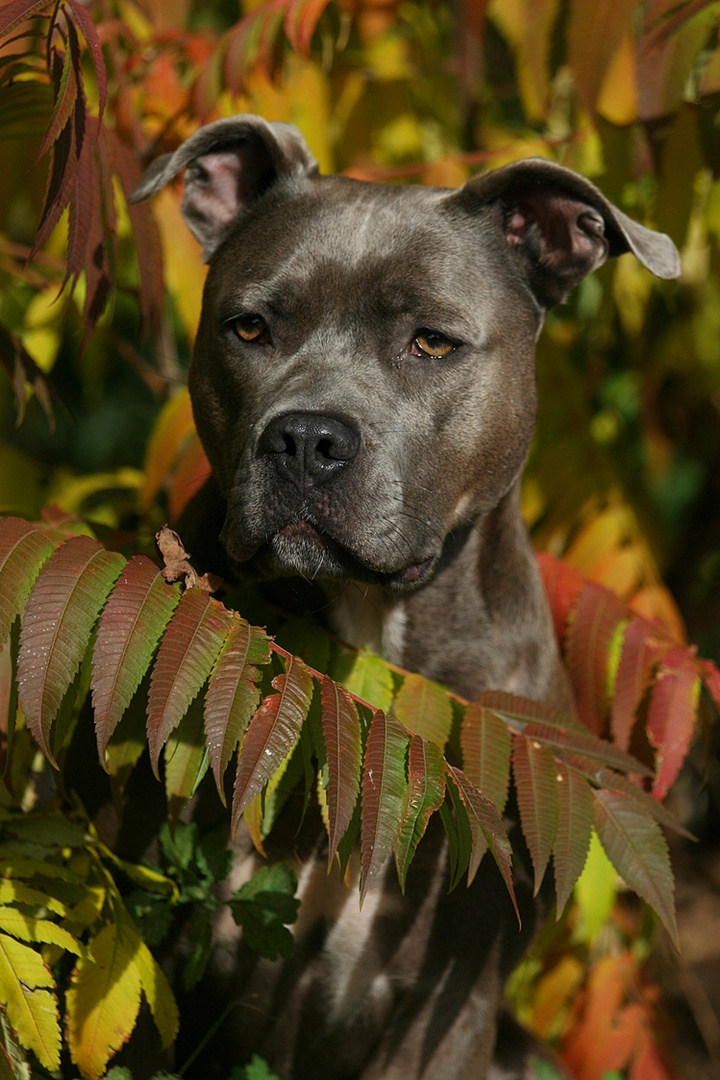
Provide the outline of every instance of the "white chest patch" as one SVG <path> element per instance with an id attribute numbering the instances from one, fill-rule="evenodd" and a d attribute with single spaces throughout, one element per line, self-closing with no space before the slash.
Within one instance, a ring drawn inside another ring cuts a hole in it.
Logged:
<path id="1" fill-rule="evenodd" d="M 377 587 L 361 588 L 352 584 L 335 600 L 331 612 L 331 620 L 336 634 L 346 643 L 355 647 L 368 649 L 392 663 L 401 664 L 405 644 L 406 616 L 404 601 L 388 601 Z"/>

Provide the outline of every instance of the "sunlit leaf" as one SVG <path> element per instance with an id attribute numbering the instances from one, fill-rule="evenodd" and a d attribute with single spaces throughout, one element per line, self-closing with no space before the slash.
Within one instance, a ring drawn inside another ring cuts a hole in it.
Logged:
<path id="1" fill-rule="evenodd" d="M 126 563 L 120 554 L 106 551 L 90 537 L 78 536 L 67 541 L 48 560 L 26 604 L 22 626 L 18 664 L 18 684 L 20 699 L 30 731 L 47 757 L 52 760 L 48 744 L 50 730 L 64 696 L 79 668 L 94 624 L 113 583 Z"/>
<path id="2" fill-rule="evenodd" d="M 262 631 L 249 625 L 245 620 L 236 618 L 218 658 L 209 683 L 205 700 L 205 736 L 211 765 L 220 797 L 225 805 L 223 779 L 227 766 L 257 707 L 259 699 L 259 690 L 256 684 L 260 677 L 257 665 L 265 665 L 270 659 L 269 639 Z"/>
<path id="3" fill-rule="evenodd" d="M 393 716 L 378 710 L 374 713 L 367 739 L 363 770 L 361 824 L 361 902 L 363 901 L 371 884 L 384 865 L 397 839 L 406 796 L 407 784 L 405 772 L 405 760 L 410 737 Z"/>
<path id="4" fill-rule="evenodd" d="M 160 753 L 170 733 L 177 725 L 192 701 L 208 678 L 233 621 L 232 613 L 200 589 L 191 588 L 184 593 L 162 639 L 154 665 L 148 698 L 148 713 L 147 730 L 151 764 L 157 777 Z"/>
<path id="5" fill-rule="evenodd" d="M 321 682 L 322 724 L 324 746 L 327 763 L 327 786 L 325 790 L 328 811 L 329 861 L 333 859 L 339 842 L 349 827 L 360 789 L 360 777 L 362 757 L 362 743 L 361 728 L 356 705 L 345 688 L 325 675 Z"/>
<path id="6" fill-rule="evenodd" d="M 61 1038 L 56 996 L 51 992 L 56 987 L 52 973 L 35 950 L 0 932 L 0 1000 L 7 1011 L 8 1018 L 17 1032 L 22 1044 L 36 1055 L 41 1064 L 51 1071 L 59 1070 Z"/>
<path id="7" fill-rule="evenodd" d="M 111 923 L 104 926 L 92 941 L 89 955 L 79 960 L 67 992 L 67 1037 L 72 1059 L 88 1080 L 99 1080 L 104 1073 L 109 1059 L 126 1042 L 134 1027 L 140 1005 L 141 991 L 141 977 L 135 958 L 142 944 L 137 932 L 126 920 L 119 925 Z"/>
<path id="8" fill-rule="evenodd" d="M 608 683 L 608 669 L 610 646 L 615 630 L 628 617 L 625 605 L 606 589 L 593 583 L 588 583 L 578 599 L 568 633 L 566 659 L 574 691 L 578 713 L 585 724 L 598 735 L 605 735 L 607 728 L 607 717 L 609 706 Z"/>
<path id="9" fill-rule="evenodd" d="M 628 885 L 652 907 L 659 916 L 675 945 L 679 949 L 674 900 L 674 884 L 666 843 L 658 825 L 633 799 L 624 793 L 595 790 L 595 826 L 604 849 L 615 868 Z"/>
<path id="10" fill-rule="evenodd" d="M 195 432 L 195 427 L 189 394 L 186 388 L 182 388 L 179 392 L 169 399 L 160 412 L 147 446 L 145 461 L 145 485 L 141 495 L 142 506 L 146 509 L 152 506 L 178 454 Z"/>
<path id="11" fill-rule="evenodd" d="M 662 799 L 676 778 L 686 756 L 694 730 L 701 684 L 697 663 L 683 647 L 677 646 L 664 656 L 657 679 L 652 689 L 648 713 L 647 731 L 650 741 L 656 750 L 657 774 L 654 785 L 654 794 L 657 799 Z"/>
<path id="12" fill-rule="evenodd" d="M 593 801 L 591 788 L 586 779 L 560 761 L 555 763 L 557 786 L 556 787 L 558 808 L 557 828 L 553 851 L 553 857 L 557 899 L 557 917 L 560 918 L 577 880 L 586 862 L 592 832 L 593 814 Z"/>
<path id="13" fill-rule="evenodd" d="M 291 0 L 286 6 L 284 25 L 284 29 L 291 47 L 301 55 L 307 55 L 310 45 L 311 39 L 320 17 L 328 4 L 330 0 Z"/>
<path id="14" fill-rule="evenodd" d="M 149 1006 L 160 1036 L 163 1048 L 168 1048 L 177 1035 L 179 1024 L 179 1014 L 177 1005 L 165 974 L 144 942 L 141 940 L 133 959 L 139 975 L 143 992 Z"/>
<path id="15" fill-rule="evenodd" d="M 102 613 L 93 652 L 93 674 L 91 684 L 95 726 L 100 761 L 104 764 L 108 741 L 124 713 L 148 668 L 158 641 L 180 599 L 180 587 L 168 585 L 157 566 L 144 556 L 135 556 L 127 562 Z"/>
<path id="16" fill-rule="evenodd" d="M 611 730 L 615 742 L 624 750 L 628 749 L 639 706 L 649 685 L 653 666 L 668 646 L 662 635 L 657 633 L 651 624 L 641 618 L 633 618 L 625 630 L 611 704 Z"/>
<path id="17" fill-rule="evenodd" d="M 538 553 L 537 560 L 547 597 L 549 602 L 558 641 L 564 644 L 569 618 L 574 609 L 576 602 L 586 583 L 582 575 L 568 564 L 547 553 Z"/>
<path id="18" fill-rule="evenodd" d="M 558 818 L 557 769 L 553 757 L 537 740 L 521 736 L 515 738 L 513 746 L 513 769 L 522 829 L 532 860 L 534 871 L 534 891 L 537 896 L 555 842 Z"/>
<path id="19" fill-rule="evenodd" d="M 633 7 L 624 0 L 596 0 L 591 4 L 576 1 L 571 5 L 568 29 L 568 58 L 579 93 L 586 108 L 592 113 L 608 65 L 621 39 L 630 28 Z"/>
<path id="20" fill-rule="evenodd" d="M 0 644 L 5 642 L 15 618 L 20 611 L 43 565 L 53 552 L 55 545 L 49 537 L 18 517 L 0 518 Z"/>
<path id="21" fill-rule="evenodd" d="M 472 703 L 465 709 L 460 732 L 463 769 L 471 781 L 497 808 L 502 813 L 506 804 L 509 786 L 512 737 L 506 725 L 495 713 L 478 703 Z"/>
<path id="22" fill-rule="evenodd" d="M 231 814 L 233 832 L 246 805 L 258 794 L 289 753 L 298 739 L 309 708 L 312 690 L 312 677 L 300 658 L 290 657 L 285 672 L 274 679 L 272 684 L 277 693 L 266 698 L 251 721 L 240 747 Z"/>
<path id="23" fill-rule="evenodd" d="M 399 881 L 403 892 L 408 870 L 418 844 L 425 832 L 430 818 L 442 805 L 445 795 L 445 764 L 441 751 L 434 741 L 427 741 L 414 734 L 410 741 L 408 752 L 408 783 L 399 834 L 395 846 L 395 855 Z"/>
<path id="24" fill-rule="evenodd" d="M 391 708 L 394 690 L 392 676 L 386 664 L 372 653 L 362 651 L 341 656 L 337 662 L 332 673 L 333 677 L 343 684 L 354 695 L 376 708 L 387 711 Z"/>
<path id="25" fill-rule="evenodd" d="M 446 691 L 439 685 L 416 674 L 407 674 L 398 692 L 393 705 L 395 716 L 408 730 L 426 740 L 432 741 L 443 749 L 449 737 L 452 724 L 452 707 Z"/>
<path id="26" fill-rule="evenodd" d="M 0 930 L 28 943 L 39 943 L 55 945 L 76 955 L 82 955 L 83 947 L 71 933 L 47 919 L 37 918 L 26 914 L 17 909 L 8 906 L 0 908 Z"/>

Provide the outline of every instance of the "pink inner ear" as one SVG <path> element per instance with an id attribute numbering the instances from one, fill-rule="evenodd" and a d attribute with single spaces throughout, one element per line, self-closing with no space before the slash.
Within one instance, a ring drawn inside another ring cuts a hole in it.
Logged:
<path id="1" fill-rule="evenodd" d="M 559 268 L 567 261 L 582 261 L 588 263 L 588 272 L 604 258 L 605 250 L 603 222 L 599 214 L 591 207 L 576 199 L 546 193 L 531 197 L 522 197 L 513 208 L 506 222 L 506 239 L 512 246 L 518 246 L 526 240 L 531 228 L 538 246 L 537 254 L 541 262 L 549 268 Z"/>
<path id="2" fill-rule="evenodd" d="M 238 214 L 241 204 L 241 162 L 237 153 L 228 153 L 218 152 L 201 156 L 194 165 L 197 170 L 197 177 L 188 193 L 197 214 L 214 225 L 221 227 L 230 223 Z"/>

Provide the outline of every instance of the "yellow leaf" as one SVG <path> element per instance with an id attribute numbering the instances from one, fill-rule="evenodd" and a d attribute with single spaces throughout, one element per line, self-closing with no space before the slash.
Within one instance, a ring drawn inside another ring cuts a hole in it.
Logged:
<path id="1" fill-rule="evenodd" d="M 41 908 L 45 908 L 61 916 L 66 915 L 66 907 L 62 902 L 46 894 L 40 890 L 32 888 L 12 879 L 2 879 L 0 883 L 0 906 L 15 902 Z"/>
<path id="2" fill-rule="evenodd" d="M 35 950 L 4 934 L 0 934 L 0 1000 L 6 1007 L 8 1018 L 16 1031 L 22 1045 L 34 1053 L 43 1066 L 52 1071 L 59 1069 L 61 1039 L 56 997 L 46 989 L 55 987 L 52 973 Z"/>
<path id="3" fill-rule="evenodd" d="M 134 959 L 139 972 L 143 991 L 147 1000 L 160 1035 L 163 1048 L 168 1047 L 177 1035 L 179 1020 L 178 1008 L 166 977 L 162 970 L 145 943 L 142 941 Z"/>
<path id="4" fill-rule="evenodd" d="M 14 908 L 2 907 L 0 911 L 0 929 L 23 941 L 56 945 L 65 950 L 80 956 L 83 952 L 83 946 L 67 931 L 48 920 L 31 917 Z"/>
<path id="5" fill-rule="evenodd" d="M 596 105 L 598 113 L 611 122 L 617 125 L 628 125 L 637 120 L 638 109 L 636 87 L 636 65 L 634 47 L 631 35 L 625 33 L 610 63 L 601 86 Z"/>
<path id="6" fill-rule="evenodd" d="M 598 931 L 608 920 L 614 905 L 617 892 L 618 876 L 604 851 L 594 829 L 585 867 L 575 886 L 574 895 L 579 908 L 580 919 L 574 936 L 577 941 L 590 942 Z"/>
<path id="7" fill-rule="evenodd" d="M 166 286 L 171 295 L 189 341 L 193 342 L 199 321 L 202 294 L 207 268 L 203 265 L 201 248 L 185 225 L 180 210 L 180 195 L 171 188 L 165 188 L 156 198 L 153 209 L 159 227 L 164 260 Z"/>
<path id="8" fill-rule="evenodd" d="M 181 449 L 195 431 L 189 392 L 185 388 L 168 401 L 161 411 L 148 443 L 145 464 L 145 483 L 141 493 L 141 506 L 146 509 L 151 506 L 166 477 Z"/>
<path id="9" fill-rule="evenodd" d="M 528 1023 L 531 1031 L 541 1039 L 546 1040 L 558 1034 L 567 1009 L 581 984 L 585 973 L 585 967 L 575 955 L 566 953 L 553 968 L 542 976 L 538 983 L 534 997 L 532 1013 Z"/>
<path id="10" fill-rule="evenodd" d="M 124 923 L 120 927 L 114 924 L 106 925 L 92 942 L 90 955 L 79 960 L 67 993 L 67 1036 L 72 1059 L 88 1080 L 100 1080 L 109 1059 L 126 1042 L 134 1027 L 140 1004 L 141 978 L 136 959 L 142 943 L 135 929 Z"/>

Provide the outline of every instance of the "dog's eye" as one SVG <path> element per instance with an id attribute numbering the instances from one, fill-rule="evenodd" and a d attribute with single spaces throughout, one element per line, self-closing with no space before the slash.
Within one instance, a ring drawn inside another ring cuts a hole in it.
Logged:
<path id="1" fill-rule="evenodd" d="M 241 316 L 232 321 L 233 328 L 238 337 L 245 342 L 257 344 L 267 344 L 270 340 L 270 335 L 266 324 L 263 318 L 257 315 L 250 314 Z"/>
<path id="2" fill-rule="evenodd" d="M 426 355 L 435 358 L 444 358 L 454 351 L 456 344 L 439 332 L 427 329 L 422 329 L 417 332 L 413 342 L 413 351 L 418 355 Z"/>

